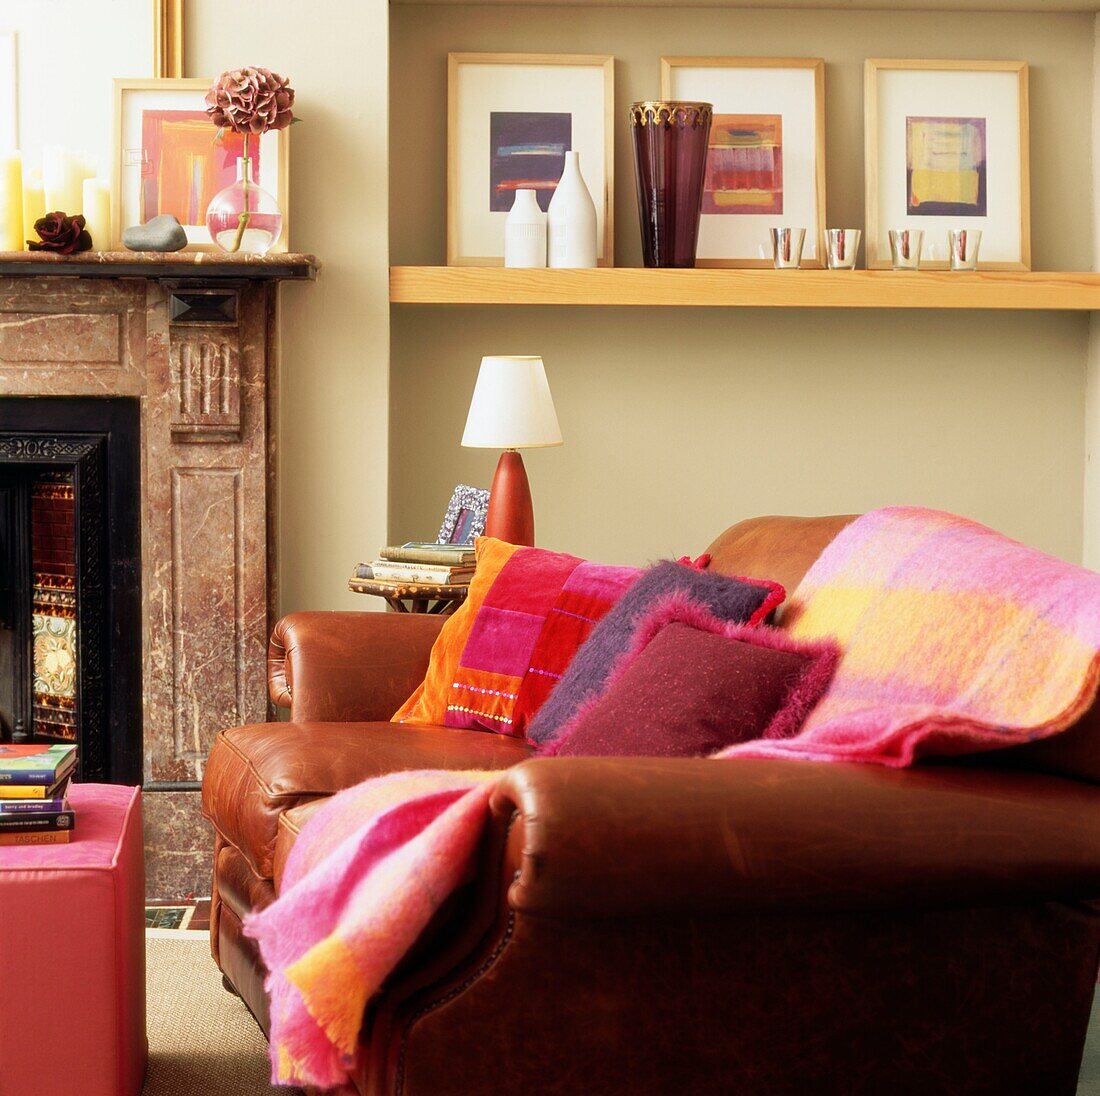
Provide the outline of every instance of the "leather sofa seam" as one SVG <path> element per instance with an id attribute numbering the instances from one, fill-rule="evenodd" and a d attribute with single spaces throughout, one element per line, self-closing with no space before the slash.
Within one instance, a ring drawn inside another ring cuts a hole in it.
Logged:
<path id="1" fill-rule="evenodd" d="M 403 1096 L 408 1043 L 412 1029 L 420 1019 L 457 998 L 485 975 L 498 960 L 509 943 L 514 933 L 516 910 L 510 903 L 511 888 L 518 880 L 520 873 L 518 869 L 514 874 L 512 881 L 504 891 L 505 901 L 509 903 L 505 927 L 500 939 L 482 963 L 456 986 L 440 997 L 428 1002 L 414 1012 L 403 1032 L 396 1071 L 395 1086 L 395 1096 Z M 496 880 L 501 881 L 503 864 L 507 855 L 508 843 L 512 829 L 521 816 L 517 808 L 512 813 L 503 836 Z"/>

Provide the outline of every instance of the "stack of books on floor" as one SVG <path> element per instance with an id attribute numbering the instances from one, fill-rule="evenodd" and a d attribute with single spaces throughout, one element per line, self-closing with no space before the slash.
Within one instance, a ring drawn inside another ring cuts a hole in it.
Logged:
<path id="1" fill-rule="evenodd" d="M 68 843 L 75 823 L 74 813 L 65 794 L 76 765 L 76 745 L 40 743 L 36 744 L 0 744 L 0 846 Z"/>
<path id="2" fill-rule="evenodd" d="M 410 542 L 402 545 L 382 548 L 379 558 L 368 564 L 359 564 L 356 570 L 356 578 L 388 582 L 419 583 L 434 585 L 465 585 L 469 583 L 475 570 L 475 554 L 472 545 L 423 542 Z"/>

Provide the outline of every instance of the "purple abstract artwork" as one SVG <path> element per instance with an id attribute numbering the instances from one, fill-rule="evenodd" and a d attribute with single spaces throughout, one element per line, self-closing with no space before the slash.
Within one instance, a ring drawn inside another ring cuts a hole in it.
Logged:
<path id="1" fill-rule="evenodd" d="M 571 149 L 572 114 L 557 112 L 490 112 L 490 183 L 489 206 L 491 211 L 504 213 L 512 209 L 516 189 L 534 189 L 541 209 L 545 212 L 564 168 L 565 152 Z"/>

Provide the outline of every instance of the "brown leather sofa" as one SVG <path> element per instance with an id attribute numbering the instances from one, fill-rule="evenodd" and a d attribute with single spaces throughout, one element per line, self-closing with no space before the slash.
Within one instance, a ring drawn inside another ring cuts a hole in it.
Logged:
<path id="1" fill-rule="evenodd" d="M 369 1094 L 910 1093 L 1073 1094 L 1100 956 L 1100 721 L 1095 712 L 1051 743 L 988 755 L 973 762 L 894 771 L 874 766 L 790 762 L 572 758 L 529 760 L 525 744 L 492 734 L 385 722 L 423 675 L 440 618 L 367 613 L 297 613 L 280 621 L 271 640 L 270 693 L 292 721 L 232 729 L 220 735 L 208 764 L 202 802 L 216 831 L 211 950 L 225 977 L 267 1028 L 262 962 L 241 929 L 241 916 L 274 900 L 294 837 L 322 798 L 373 775 L 422 767 L 508 769 L 492 799 L 493 820 L 475 882 L 444 910 L 365 1016 L 366 1067 L 356 1086 Z M 765 518 L 734 525 L 711 546 L 712 570 L 777 579 L 790 589 L 848 518 Z"/>

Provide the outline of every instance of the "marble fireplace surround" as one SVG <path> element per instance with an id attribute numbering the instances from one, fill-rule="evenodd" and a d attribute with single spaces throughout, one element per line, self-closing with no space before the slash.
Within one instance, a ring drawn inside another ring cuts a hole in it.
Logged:
<path id="1" fill-rule="evenodd" d="M 199 812 L 199 783 L 213 738 L 221 728 L 267 719 L 266 646 L 274 600 L 273 467 L 277 289 L 281 279 L 312 279 L 318 267 L 311 255 L 254 256 L 87 254 L 64 258 L 0 252 L 0 396 L 127 396 L 139 399 L 141 450 L 141 633 L 147 892 L 166 897 L 208 893 L 213 839 Z"/>

